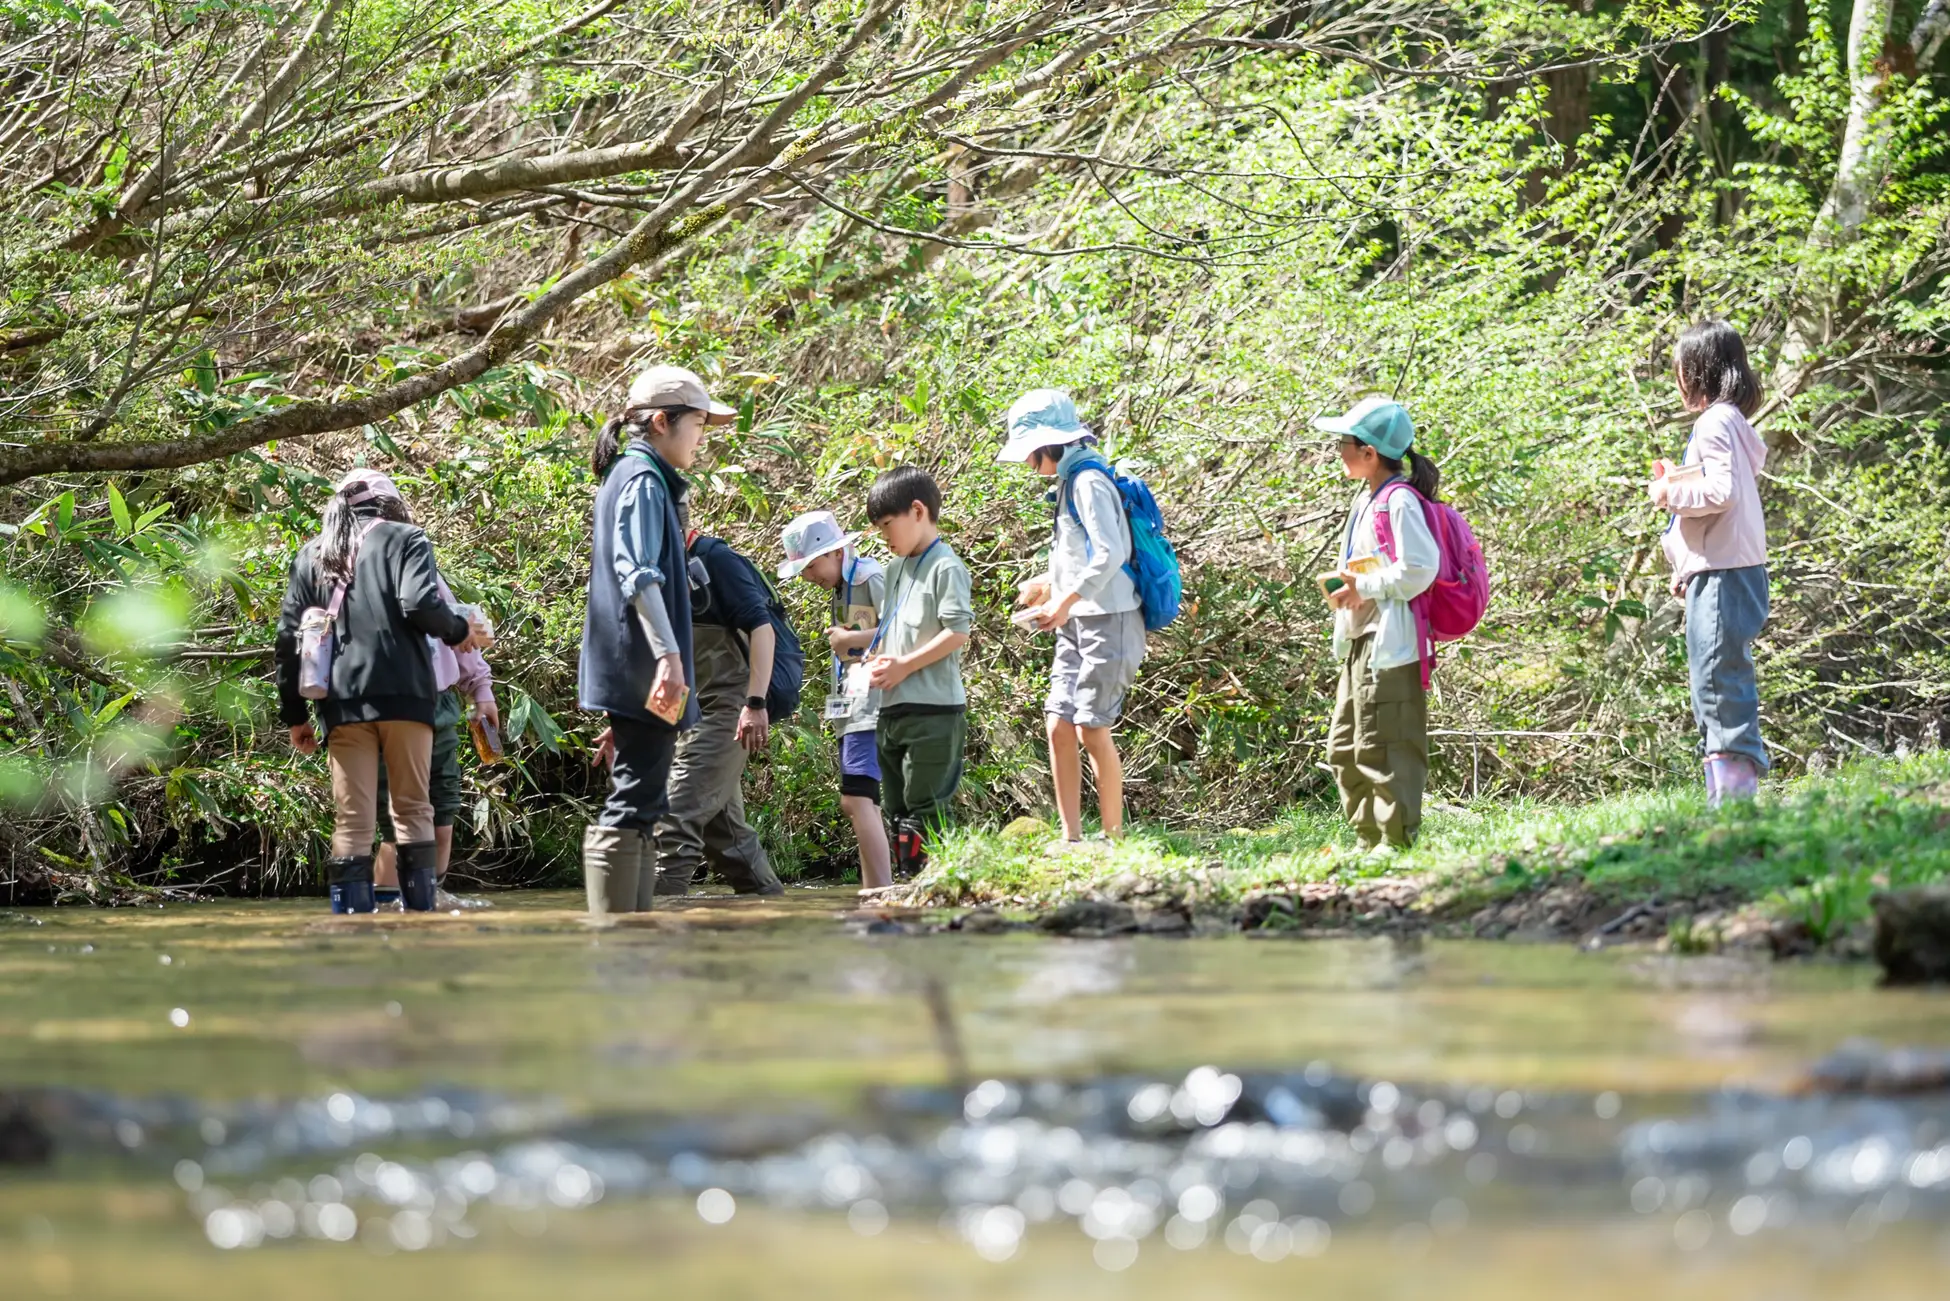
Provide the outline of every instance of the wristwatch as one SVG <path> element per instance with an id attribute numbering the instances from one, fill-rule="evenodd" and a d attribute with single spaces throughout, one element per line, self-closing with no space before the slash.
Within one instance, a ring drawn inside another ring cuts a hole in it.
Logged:
<path id="1" fill-rule="evenodd" d="M 763 710 L 766 706 L 766 702 L 765 697 L 754 695 L 746 697 L 745 707 L 754 710 Z"/>

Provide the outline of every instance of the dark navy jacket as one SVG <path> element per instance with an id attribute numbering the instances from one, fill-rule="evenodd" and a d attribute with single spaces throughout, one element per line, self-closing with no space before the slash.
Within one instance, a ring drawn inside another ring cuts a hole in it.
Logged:
<path id="1" fill-rule="evenodd" d="M 620 501 L 648 474 L 663 508 L 663 581 L 657 586 L 682 656 L 686 683 L 693 688 L 677 730 L 693 728 L 699 719 L 692 648 L 690 591 L 685 564 L 685 536 L 670 485 L 679 483 L 676 472 L 642 440 L 632 440 L 611 465 L 597 493 L 584 635 L 579 670 L 579 705 L 584 709 L 617 715 L 660 727 L 670 726 L 647 711 L 646 703 L 656 673 L 656 659 L 617 577 L 617 518 Z"/>

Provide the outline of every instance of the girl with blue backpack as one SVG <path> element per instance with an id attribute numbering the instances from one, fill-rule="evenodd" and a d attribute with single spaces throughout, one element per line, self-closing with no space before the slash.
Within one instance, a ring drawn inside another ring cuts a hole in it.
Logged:
<path id="1" fill-rule="evenodd" d="M 1122 763 L 1112 732 L 1145 653 L 1146 620 L 1132 565 L 1135 538 L 1117 477 L 1098 449 L 1093 432 L 1079 420 L 1071 397 L 1058 389 L 1037 389 L 1018 398 L 1008 411 L 1002 463 L 1023 463 L 1054 483 L 1055 516 L 1047 572 L 1024 582 L 1018 591 L 1024 625 L 1055 634 L 1056 644 L 1045 714 L 1053 781 L 1064 843 L 1081 843 L 1081 753 L 1088 753 L 1096 780 L 1103 836 L 1117 840 L 1123 833 Z"/>
<path id="2" fill-rule="evenodd" d="M 1416 430 L 1407 412 L 1393 400 L 1371 396 L 1341 416 L 1316 418 L 1314 427 L 1339 436 L 1338 449 L 1345 476 L 1362 483 L 1340 535 L 1338 571 L 1322 580 L 1334 613 L 1333 648 L 1341 667 L 1326 749 L 1344 811 L 1364 849 L 1411 846 L 1419 830 L 1428 767 L 1427 690 L 1432 648 L 1423 602 L 1443 569 L 1443 555 L 1427 508 L 1437 501 L 1441 474 L 1432 460 L 1411 450 Z"/>

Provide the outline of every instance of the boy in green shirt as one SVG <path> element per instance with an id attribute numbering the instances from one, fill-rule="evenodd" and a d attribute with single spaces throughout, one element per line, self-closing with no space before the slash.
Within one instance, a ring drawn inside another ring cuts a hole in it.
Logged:
<path id="1" fill-rule="evenodd" d="M 876 736 L 885 814 L 894 823 L 896 868 L 912 872 L 925 866 L 924 835 L 945 825 L 963 769 L 966 697 L 960 673 L 960 654 L 973 620 L 970 572 L 939 535 L 940 492 L 932 477 L 918 467 L 902 466 L 882 474 L 868 490 L 868 518 L 897 558 L 887 571 L 879 628 L 853 635 L 864 643 L 871 686 L 882 693 Z M 850 649 L 835 640 L 835 651 Z"/>

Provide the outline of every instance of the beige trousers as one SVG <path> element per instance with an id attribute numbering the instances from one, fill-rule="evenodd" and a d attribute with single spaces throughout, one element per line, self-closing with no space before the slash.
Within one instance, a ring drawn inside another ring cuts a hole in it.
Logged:
<path id="1" fill-rule="evenodd" d="M 387 771 L 391 818 L 402 845 L 435 841 L 433 808 L 427 791 L 434 729 L 425 724 L 401 721 L 385 721 L 374 723 L 343 724 L 330 729 L 327 740 L 335 813 L 332 853 L 336 858 L 372 855 L 376 828 L 380 761 L 383 754 Z"/>

